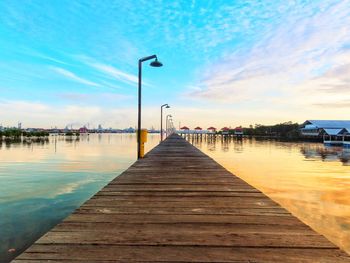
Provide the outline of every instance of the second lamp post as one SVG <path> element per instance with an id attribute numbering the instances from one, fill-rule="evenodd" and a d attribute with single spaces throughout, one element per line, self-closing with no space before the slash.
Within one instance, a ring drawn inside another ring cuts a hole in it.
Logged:
<path id="1" fill-rule="evenodd" d="M 161 136 L 161 141 L 163 141 L 163 107 L 167 108 L 171 108 L 170 107 L 168 104 L 165 104 L 161 105 L 161 126 L 160 130 Z"/>
<path id="2" fill-rule="evenodd" d="M 169 115 L 166 116 L 166 138 L 168 135 L 168 125 L 169 119 L 168 118 L 173 116 L 169 114 Z"/>

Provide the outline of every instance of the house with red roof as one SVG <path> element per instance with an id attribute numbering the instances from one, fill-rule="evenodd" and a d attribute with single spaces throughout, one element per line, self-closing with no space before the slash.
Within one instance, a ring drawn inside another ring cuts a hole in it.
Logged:
<path id="1" fill-rule="evenodd" d="M 216 128 L 211 126 L 212 127 L 207 128 L 208 131 L 212 132 L 216 132 L 217 129 Z"/>
<path id="2" fill-rule="evenodd" d="M 222 135 L 228 135 L 230 130 L 230 128 L 226 127 L 224 127 L 220 130 L 222 131 Z"/>
<path id="3" fill-rule="evenodd" d="M 243 134 L 243 129 L 240 125 L 238 128 L 237 126 L 234 130 L 234 134 L 240 136 L 244 135 Z"/>

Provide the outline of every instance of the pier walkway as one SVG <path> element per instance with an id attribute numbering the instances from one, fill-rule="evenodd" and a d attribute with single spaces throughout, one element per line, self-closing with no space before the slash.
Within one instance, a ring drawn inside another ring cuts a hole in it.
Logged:
<path id="1" fill-rule="evenodd" d="M 41 238 L 13 262 L 173 262 L 349 262 L 350 257 L 259 191 L 232 174 L 178 135 L 172 135 L 124 172 L 112 181 L 62 222 Z"/>

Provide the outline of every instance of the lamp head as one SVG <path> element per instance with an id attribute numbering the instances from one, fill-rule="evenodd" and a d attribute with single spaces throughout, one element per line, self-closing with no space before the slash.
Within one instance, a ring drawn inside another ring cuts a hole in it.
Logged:
<path id="1" fill-rule="evenodd" d="M 155 60 L 150 63 L 150 66 L 155 67 L 161 67 L 164 65 L 162 63 L 158 61 L 157 57 Z"/>
<path id="2" fill-rule="evenodd" d="M 166 108 L 170 108 L 169 104 L 168 106 L 167 104 Z"/>

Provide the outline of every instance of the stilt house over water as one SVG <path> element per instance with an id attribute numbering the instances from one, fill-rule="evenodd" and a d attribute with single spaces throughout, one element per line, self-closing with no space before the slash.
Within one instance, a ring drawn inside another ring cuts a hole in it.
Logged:
<path id="1" fill-rule="evenodd" d="M 301 130 L 301 134 L 305 136 L 314 137 L 322 137 L 325 144 L 350 146 L 350 120 L 308 120 L 303 123 Z"/>

